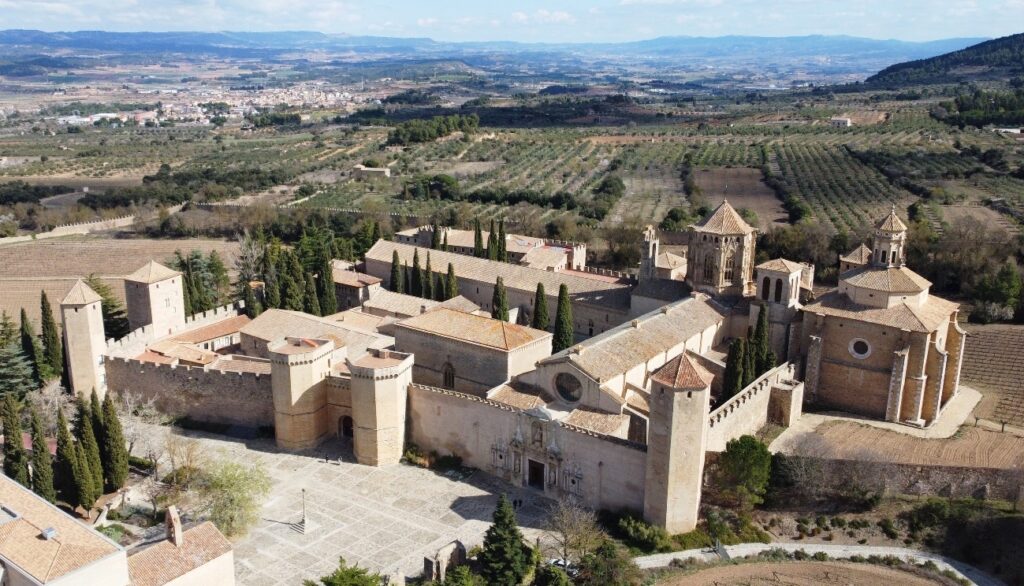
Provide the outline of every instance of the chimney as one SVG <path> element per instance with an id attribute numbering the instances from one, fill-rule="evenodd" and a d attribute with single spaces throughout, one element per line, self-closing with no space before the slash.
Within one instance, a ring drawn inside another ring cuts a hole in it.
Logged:
<path id="1" fill-rule="evenodd" d="M 52 527 L 48 527 L 42 530 L 41 537 L 42 535 L 43 539 L 49 541 L 54 539 L 57 537 L 58 533 L 56 529 Z"/>
<path id="2" fill-rule="evenodd" d="M 175 547 L 181 547 L 183 544 L 183 535 L 180 517 L 176 506 L 172 505 L 167 508 L 165 520 L 166 524 L 166 538 L 173 543 Z"/>

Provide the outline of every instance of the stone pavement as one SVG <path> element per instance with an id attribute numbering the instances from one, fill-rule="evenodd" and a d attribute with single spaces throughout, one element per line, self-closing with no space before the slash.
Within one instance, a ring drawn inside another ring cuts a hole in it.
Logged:
<path id="1" fill-rule="evenodd" d="M 338 440 L 328 440 L 321 448 L 306 454 L 281 453 L 270 439 L 241 440 L 225 436 L 174 430 L 202 442 L 211 458 L 227 457 L 240 462 L 261 463 L 272 477 L 273 487 L 262 508 L 261 520 L 247 535 L 234 543 L 236 575 L 239 586 L 294 585 L 329 573 L 337 567 L 339 556 L 349 563 L 387 574 L 418 575 L 422 570 L 424 558 L 455 539 L 463 540 L 467 548 L 481 544 L 500 492 L 525 502 L 516 513 L 525 535 L 531 542 L 542 536 L 541 526 L 550 501 L 532 490 L 515 488 L 478 470 L 462 481 L 409 465 L 375 468 L 356 464 L 350 448 Z M 306 527 L 302 532 L 302 490 L 305 489 Z M 168 433 L 168 428 L 153 427 L 154 436 Z"/>
<path id="2" fill-rule="evenodd" d="M 831 558 L 848 558 L 855 555 L 866 557 L 873 555 L 882 556 L 894 556 L 909 562 L 919 564 L 930 560 L 941 570 L 951 570 L 963 577 L 980 586 L 998 586 L 1003 583 L 970 565 L 941 555 L 906 548 L 877 546 L 778 542 L 769 544 L 757 543 L 749 543 L 723 547 L 731 559 L 753 555 L 772 549 L 782 549 L 792 553 L 798 550 L 802 550 L 809 554 L 824 552 Z M 710 550 L 697 549 L 638 557 L 634 559 L 640 568 L 647 569 L 665 567 L 674 559 L 686 560 L 695 559 L 705 562 L 719 561 L 718 555 Z"/>

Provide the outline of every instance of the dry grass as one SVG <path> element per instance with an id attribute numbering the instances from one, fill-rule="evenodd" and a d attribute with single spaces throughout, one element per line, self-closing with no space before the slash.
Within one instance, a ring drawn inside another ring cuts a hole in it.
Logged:
<path id="1" fill-rule="evenodd" d="M 753 586 L 783 585 L 792 586 L 814 586 L 822 584 L 834 584 L 864 586 L 889 586 L 896 584 L 911 586 L 925 586 L 936 584 L 932 580 L 910 573 L 885 567 L 844 562 L 783 562 L 779 563 L 752 563 L 717 567 L 684 576 L 672 577 L 662 580 L 657 583 L 666 586 L 702 586 L 710 584 L 720 585 Z"/>

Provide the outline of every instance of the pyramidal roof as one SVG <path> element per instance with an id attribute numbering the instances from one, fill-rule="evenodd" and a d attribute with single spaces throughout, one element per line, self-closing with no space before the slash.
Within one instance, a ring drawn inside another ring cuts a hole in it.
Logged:
<path id="1" fill-rule="evenodd" d="M 896 213 L 895 204 L 893 204 L 891 212 L 876 225 L 876 229 L 891 232 L 897 232 L 906 231 L 907 227 L 901 220 Z"/>
<path id="2" fill-rule="evenodd" d="M 125 277 L 125 280 L 150 284 L 162 281 L 182 274 L 152 260 L 145 265 L 133 273 Z"/>
<path id="3" fill-rule="evenodd" d="M 872 253 L 871 249 L 862 243 L 859 247 L 855 249 L 848 254 L 840 257 L 840 261 L 850 262 L 862 264 L 866 264 L 870 262 L 872 257 Z"/>
<path id="4" fill-rule="evenodd" d="M 651 379 L 668 387 L 678 389 L 703 389 L 709 386 L 713 379 L 713 374 L 696 362 L 684 352 L 661 367 L 652 374 Z"/>
<path id="5" fill-rule="evenodd" d="M 103 299 L 80 278 L 61 302 L 61 305 L 84 305 L 100 301 Z"/>
<path id="6" fill-rule="evenodd" d="M 779 272 L 788 273 L 800 272 L 806 268 L 802 264 L 783 258 L 778 258 L 767 261 L 756 266 L 757 269 L 762 269 Z"/>
<path id="7" fill-rule="evenodd" d="M 750 234 L 756 230 L 745 222 L 735 209 L 729 204 L 727 200 L 723 200 L 722 204 L 707 218 L 693 226 L 698 231 L 726 235 Z"/>

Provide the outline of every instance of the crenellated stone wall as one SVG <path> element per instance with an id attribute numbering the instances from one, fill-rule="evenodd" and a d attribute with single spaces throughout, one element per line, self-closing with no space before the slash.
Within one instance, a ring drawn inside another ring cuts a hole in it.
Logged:
<path id="1" fill-rule="evenodd" d="M 795 366 L 791 363 L 785 363 L 765 373 L 737 394 L 711 412 L 708 418 L 707 450 L 713 452 L 723 452 L 728 441 L 748 434 L 753 435 L 768 422 L 770 413 L 782 414 L 785 420 L 778 423 L 787 424 L 799 415 L 803 391 L 803 384 L 795 381 Z M 779 405 L 772 404 L 779 401 Z"/>

